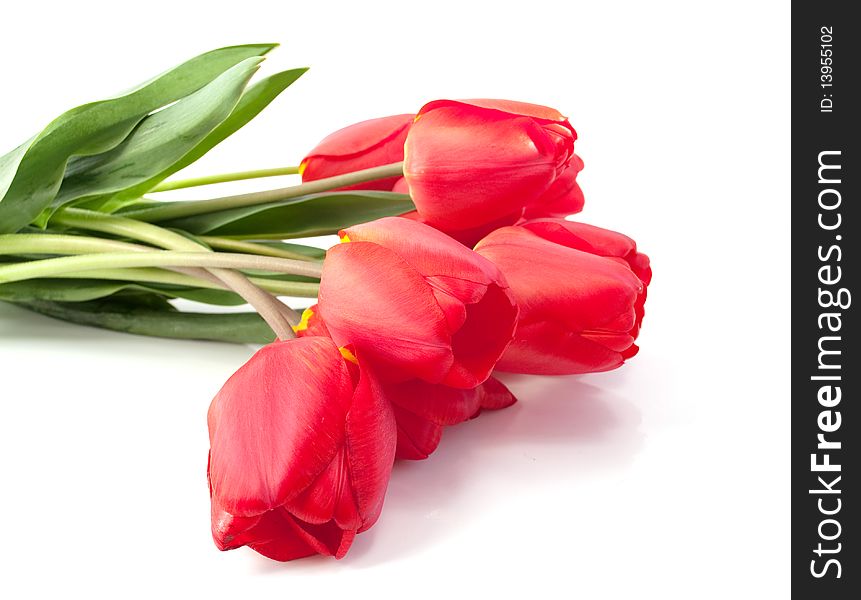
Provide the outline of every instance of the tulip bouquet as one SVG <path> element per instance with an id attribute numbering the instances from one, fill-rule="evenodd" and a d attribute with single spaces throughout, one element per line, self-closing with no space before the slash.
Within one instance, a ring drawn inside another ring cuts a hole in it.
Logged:
<path id="1" fill-rule="evenodd" d="M 597 372 L 615 368 L 634 355 L 651 273 L 648 259 L 628 236 L 564 218 L 581 211 L 585 199 L 576 179 L 584 164 L 573 151 L 577 135 L 569 120 L 552 108 L 507 100 L 436 100 L 416 112 L 369 120 L 334 132 L 295 166 L 187 179 L 168 179 L 239 129 L 303 74 L 304 68 L 285 71 L 248 85 L 270 44 L 227 47 L 198 56 L 121 95 L 69 110 L 25 143 L 0 158 L 0 299 L 59 319 L 145 335 L 259 344 L 263 346 L 228 380 L 210 404 L 208 473 L 214 543 L 223 550 L 246 546 L 281 561 L 317 554 L 344 557 L 355 537 L 377 521 L 395 459 L 426 459 L 438 446 L 444 429 L 516 402 L 495 371 L 549 375 Z M 287 174 L 301 175 L 301 185 L 194 201 L 163 201 L 160 191 Z M 217 305 L 249 304 L 253 313 L 179 311 L 170 301 L 178 298 Z M 336 233 L 342 242 L 327 250 L 286 240 Z M 317 298 L 301 315 L 278 297 Z"/>

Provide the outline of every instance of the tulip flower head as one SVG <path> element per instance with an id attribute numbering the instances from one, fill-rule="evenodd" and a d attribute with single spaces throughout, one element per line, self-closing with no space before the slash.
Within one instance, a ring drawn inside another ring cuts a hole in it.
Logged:
<path id="1" fill-rule="evenodd" d="M 339 345 L 352 345 L 389 381 L 402 381 L 417 378 L 427 382 L 462 388 L 473 388 L 486 380 L 497 361 L 511 341 L 517 317 L 517 308 L 504 277 L 493 264 L 439 231 L 411 220 L 391 217 L 352 227 L 341 232 L 343 243 L 329 250 L 323 268 L 319 294 L 318 309 L 333 340 Z"/>
<path id="2" fill-rule="evenodd" d="M 439 100 L 425 105 L 419 112 L 406 138 L 404 175 L 418 212 L 425 222 L 446 231 L 474 229 L 492 221 L 506 220 L 510 225 L 520 218 L 527 206 L 534 215 L 544 199 L 568 206 L 574 211 L 582 207 L 582 195 L 573 180 L 582 164 L 574 153 L 575 131 L 566 118 L 554 109 L 537 105 L 503 100 L 475 100 L 461 101 Z M 572 201 L 562 198 L 567 192 L 578 196 Z"/>
<path id="3" fill-rule="evenodd" d="M 605 371 L 618 367 L 639 350 L 634 342 L 639 332 L 645 298 L 646 282 L 636 275 L 624 259 L 585 251 L 544 239 L 526 227 L 507 227 L 495 231 L 477 244 L 476 252 L 494 262 L 505 275 L 520 308 L 520 314 L 515 339 L 496 367 L 502 371 L 551 375 Z M 640 254 L 637 263 L 648 265 L 648 259 Z"/>
<path id="4" fill-rule="evenodd" d="M 401 114 L 364 121 L 339 130 L 324 138 L 299 164 L 303 182 L 311 181 L 402 161 L 404 156 L 403 149 L 408 130 L 414 119 L 414 114 Z M 403 178 L 395 177 L 339 188 L 346 191 L 354 189 L 392 191 L 396 183 Z"/>
<path id="5" fill-rule="evenodd" d="M 268 557 L 284 561 L 316 554 L 344 557 L 356 534 L 369 528 L 379 516 L 394 457 L 397 430 L 390 405 L 384 399 L 373 375 L 349 349 L 340 349 L 326 337 L 308 337 L 271 343 L 259 351 L 227 381 L 211 403 L 208 416 L 211 449 L 208 470 L 212 507 L 212 533 L 218 549 L 227 550 L 246 545 Z"/>

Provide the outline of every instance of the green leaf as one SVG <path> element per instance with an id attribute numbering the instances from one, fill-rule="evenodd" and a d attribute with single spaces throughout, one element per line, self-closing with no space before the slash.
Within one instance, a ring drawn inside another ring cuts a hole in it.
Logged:
<path id="1" fill-rule="evenodd" d="M 55 203 L 61 204 L 70 200 L 63 195 L 67 193 L 96 197 L 76 204 L 89 209 L 113 212 L 128 205 L 137 204 L 140 197 L 171 175 L 190 165 L 253 119 L 285 89 L 299 78 L 308 69 L 302 68 L 278 73 L 246 89 L 237 102 L 233 95 L 240 89 L 225 89 L 225 85 L 218 80 L 194 94 L 159 112 L 146 118 L 121 146 L 112 151 L 113 157 L 99 162 L 96 168 L 102 175 L 92 173 L 88 161 L 95 162 L 99 157 L 82 160 L 83 175 L 73 184 L 69 175 L 77 165 L 74 160 L 69 166 L 65 180 Z M 155 121 L 149 128 L 161 132 L 160 140 L 142 130 L 151 120 Z M 123 186 L 123 177 L 130 175 L 139 179 Z M 194 102 L 196 96 L 205 94 L 209 97 Z M 152 173 L 148 178 L 141 180 L 141 173 Z"/>
<path id="2" fill-rule="evenodd" d="M 60 186 L 68 161 L 74 156 L 85 156 L 106 152 L 121 143 L 145 116 L 200 89 L 236 65 L 249 58 L 262 56 L 274 48 L 273 43 L 222 48 L 200 55 L 116 97 L 83 105 L 66 112 L 51 123 L 39 134 L 0 158 L 0 233 L 14 232 L 33 221 L 53 200 Z"/>
<path id="3" fill-rule="evenodd" d="M 88 208 L 106 210 L 120 208 L 126 202 L 137 198 L 176 170 L 178 164 L 230 115 L 250 78 L 257 69 L 262 58 L 254 57 L 241 62 L 199 90 L 164 109 L 144 118 L 122 143 L 111 150 L 97 155 L 72 159 L 69 163 L 60 189 L 51 206 L 55 209 L 74 200 L 101 200 L 95 204 L 89 204 Z"/>
<path id="4" fill-rule="evenodd" d="M 274 333 L 257 313 L 237 313 L 221 314 L 180 312 L 169 308 L 159 308 L 121 297 L 112 297 L 103 300 L 69 303 L 41 301 L 23 301 L 14 303 L 32 311 L 64 321 L 134 334 L 179 339 L 190 339 L 240 343 L 265 344 L 274 341 Z"/>
<path id="5" fill-rule="evenodd" d="M 333 234 L 346 227 L 388 216 L 396 216 L 415 209 L 409 195 L 389 192 L 363 191 L 342 192 L 328 192 L 300 197 L 277 203 L 232 209 L 169 221 L 159 224 L 185 230 L 195 235 L 210 235 L 243 239 L 282 239 Z"/>
<path id="6" fill-rule="evenodd" d="M 273 248 L 278 250 L 282 250 L 296 254 L 302 255 L 317 260 L 323 260 L 326 255 L 326 250 L 311 246 L 299 244 L 276 241 L 262 241 L 258 244 Z"/>
<path id="7" fill-rule="evenodd" d="M 198 288 L 149 283 L 138 283 L 93 279 L 36 279 L 0 284 L 0 300 L 17 302 L 42 300 L 46 301 L 79 302 L 94 300 L 125 291 L 154 293 L 169 299 L 180 298 L 208 304 L 227 306 L 236 306 L 245 303 L 239 296 L 229 291 L 203 288 Z"/>
<path id="8" fill-rule="evenodd" d="M 153 181 L 144 192 L 148 191 L 170 175 L 186 167 L 205 155 L 208 151 L 240 129 L 254 118 L 282 92 L 306 72 L 308 68 L 299 68 L 277 73 L 262 80 L 248 88 L 244 93 L 229 116 L 187 154 L 166 172 L 161 174 L 158 181 Z"/>

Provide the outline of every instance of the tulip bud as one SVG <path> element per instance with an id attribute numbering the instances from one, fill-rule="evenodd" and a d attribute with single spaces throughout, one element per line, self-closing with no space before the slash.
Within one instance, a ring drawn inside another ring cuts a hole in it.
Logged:
<path id="1" fill-rule="evenodd" d="M 311 181 L 402 161 L 404 157 L 403 148 L 407 132 L 414 118 L 413 114 L 401 114 L 364 121 L 336 131 L 325 138 L 301 161 L 300 168 L 303 182 Z M 395 177 L 339 188 L 343 190 L 352 190 L 356 189 L 390 191 L 401 178 Z"/>
<path id="2" fill-rule="evenodd" d="M 495 263 L 505 275 L 520 308 L 520 314 L 515 339 L 496 367 L 503 371 L 550 375 L 604 371 L 618 367 L 639 350 L 634 342 L 639 332 L 647 283 L 634 273 L 625 259 L 612 253 L 624 252 L 627 257 L 634 248 L 630 239 L 627 249 L 611 248 L 610 241 L 618 242 L 623 236 L 609 232 L 599 235 L 587 228 L 579 228 L 592 242 L 593 253 L 576 248 L 587 243 L 584 236 L 577 243 L 575 233 L 567 232 L 570 247 L 535 235 L 528 227 L 540 228 L 547 236 L 550 226 L 533 224 L 526 227 L 508 227 L 497 230 L 478 243 L 475 251 Z M 648 266 L 648 258 L 635 254 L 635 264 Z M 562 233 L 556 230 L 557 239 L 562 239 Z"/>
<path id="3" fill-rule="evenodd" d="M 518 311 L 504 278 L 493 264 L 439 231 L 408 219 L 385 218 L 341 231 L 343 243 L 329 250 L 323 268 L 320 285 L 318 309 L 334 341 L 340 346 L 352 344 L 380 374 L 390 381 L 404 381 L 415 378 L 459 388 L 472 388 L 485 381 L 512 338 Z"/>
<path id="4" fill-rule="evenodd" d="M 429 224 L 450 233 L 480 227 L 490 222 L 504 220 L 511 224 L 521 216 L 525 207 L 530 207 L 530 214 L 557 214 L 562 205 L 573 211 L 583 204 L 581 193 L 573 180 L 581 164 L 573 151 L 576 133 L 566 118 L 553 109 L 537 105 L 503 100 L 471 100 L 462 102 L 439 100 L 425 105 L 417 115 L 406 139 L 404 175 L 419 215 Z M 545 201 L 556 205 L 544 213 L 539 210 Z"/>
<path id="5" fill-rule="evenodd" d="M 227 381 L 210 406 L 208 417 L 211 449 L 208 469 L 212 506 L 212 533 L 218 549 L 227 550 L 246 545 L 268 557 L 284 561 L 315 554 L 344 557 L 356 534 L 369 528 L 379 516 L 394 457 L 396 434 L 394 417 L 373 376 L 349 349 L 339 349 L 325 336 L 270 343 L 258 352 Z"/>

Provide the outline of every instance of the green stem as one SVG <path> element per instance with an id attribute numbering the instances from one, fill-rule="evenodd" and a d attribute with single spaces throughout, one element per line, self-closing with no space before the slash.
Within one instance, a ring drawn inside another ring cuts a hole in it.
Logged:
<path id="1" fill-rule="evenodd" d="M 103 232 L 134 239 L 172 250 L 199 252 L 211 252 L 210 250 L 181 235 L 159 227 L 132 219 L 72 208 L 64 208 L 56 212 L 52 217 L 52 222 L 87 230 Z M 244 298 L 270 324 L 279 339 L 288 339 L 295 336 L 291 326 L 298 321 L 298 315 L 268 293 L 255 286 L 243 274 L 223 269 L 210 269 L 210 273 L 222 281 L 231 289 Z"/>
<path id="2" fill-rule="evenodd" d="M 271 190 L 197 201 L 167 202 L 157 206 L 128 211 L 122 214 L 138 221 L 157 222 L 241 207 L 260 205 L 376 180 L 399 176 L 403 174 L 403 161 L 390 164 L 309 182 L 294 186 Z"/>
<path id="3" fill-rule="evenodd" d="M 191 253 L 167 252 L 139 245 L 91 237 L 45 234 L 2 234 L 0 238 L 0 255 L 9 254 L 53 254 L 74 255 L 107 254 L 114 256 L 147 254 L 173 257 L 165 260 L 179 260 L 178 255 L 191 254 L 197 260 L 231 263 L 237 265 L 228 268 L 235 268 L 266 271 L 319 278 L 322 270 L 321 263 L 252 254 L 232 253 L 195 252 Z M 166 263 L 145 266 L 204 266 L 200 265 Z M 107 259 L 111 264 L 117 259 Z"/>
<path id="4" fill-rule="evenodd" d="M 95 279 L 124 281 L 173 285 L 218 290 L 226 290 L 231 291 L 229 287 L 220 282 L 215 282 L 184 274 L 156 268 L 111 268 L 105 269 L 65 272 L 52 278 L 67 279 Z M 249 280 L 256 286 L 273 294 L 284 296 L 316 298 L 319 290 L 319 284 L 312 282 L 298 282 L 264 278 L 250 277 Z"/>
<path id="5" fill-rule="evenodd" d="M 247 241 L 242 241 L 234 239 L 210 236 L 198 236 L 199 239 L 213 248 L 251 254 L 314 262 L 319 262 L 318 259 L 296 252 L 291 252 L 283 249 Z"/>
<path id="6" fill-rule="evenodd" d="M 264 320 L 257 313 L 228 313 L 224 314 L 192 313 L 151 309 L 114 301 L 100 300 L 84 302 L 15 301 L 16 305 L 47 316 L 78 324 L 141 335 L 181 339 L 211 340 L 224 342 L 265 344 L 273 341 L 274 335 Z"/>
<path id="7" fill-rule="evenodd" d="M 277 176 L 291 175 L 300 174 L 299 166 L 285 167 L 253 170 L 238 172 L 218 174 L 163 182 L 151 190 L 151 192 L 161 192 L 188 188 L 220 183 Z"/>
<path id="8" fill-rule="evenodd" d="M 64 273 L 111 268 L 150 267 L 197 267 L 223 269 L 251 269 L 311 277 L 318 277 L 322 268 L 311 263 L 278 258 L 227 253 L 154 251 L 150 252 L 108 252 L 53 258 L 9 264 L 0 267 L 0 283 L 45 277 L 55 277 Z"/>
<path id="9" fill-rule="evenodd" d="M 158 252 L 152 247 L 94 237 L 48 234 L 2 234 L 0 238 L 0 254 L 83 254 L 113 252 Z M 63 273 L 61 278 L 109 279 L 178 285 L 211 289 L 231 289 L 216 278 L 206 277 L 208 273 L 202 269 L 173 267 L 181 273 L 154 268 L 103 269 L 73 273 Z M 262 289 L 278 295 L 301 297 L 316 297 L 318 285 L 314 283 L 284 281 L 250 277 L 250 281 Z"/>
<path id="10" fill-rule="evenodd" d="M 51 218 L 51 224 L 91 231 L 96 231 L 145 242 L 161 248 L 181 251 L 204 252 L 208 250 L 193 240 L 174 232 L 148 223 L 144 223 L 133 219 L 86 210 L 73 208 L 61 208 Z"/>
<path id="11" fill-rule="evenodd" d="M 90 279 L 111 280 L 171 285 L 212 289 L 225 289 L 225 286 L 180 273 L 157 268 L 137 268 L 115 268 L 81 271 L 69 271 L 53 277 L 63 279 Z"/>
<path id="12" fill-rule="evenodd" d="M 1 234 L 0 239 L 0 255 L 31 254 L 83 254 L 113 252 L 150 251 L 154 248 L 124 242 L 93 237 L 68 235 L 48 234 Z"/>

